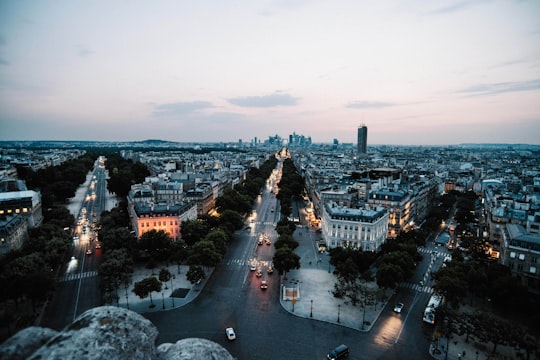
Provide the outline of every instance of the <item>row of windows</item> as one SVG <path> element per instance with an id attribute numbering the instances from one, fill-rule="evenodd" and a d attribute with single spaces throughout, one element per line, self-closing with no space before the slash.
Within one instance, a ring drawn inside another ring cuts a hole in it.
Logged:
<path id="1" fill-rule="evenodd" d="M 358 231 L 358 226 L 348 225 L 344 225 L 343 228 L 345 230 L 351 230 Z M 332 228 L 335 229 L 341 229 L 341 225 L 339 224 L 332 224 Z M 361 226 L 360 231 L 366 231 L 366 228 Z M 367 228 L 367 232 L 371 232 L 371 228 Z"/>
<path id="2" fill-rule="evenodd" d="M 509 267 L 511 270 L 515 270 L 514 269 L 520 272 L 523 272 L 524 267 L 523 264 L 519 263 L 517 264 L 513 263 L 509 263 Z M 535 266 L 530 266 L 528 272 L 532 274 L 537 274 L 537 267 Z"/>
<path id="3" fill-rule="evenodd" d="M 165 221 L 154 221 L 152 226 L 154 227 L 159 226 L 167 226 L 167 222 Z M 147 223 L 141 222 L 141 227 L 151 227 L 150 222 L 145 222 Z M 178 225 L 178 221 L 176 219 L 174 222 L 171 220 L 169 225 L 171 226 L 175 225 L 176 226 Z"/>
<path id="4" fill-rule="evenodd" d="M 0 215 L 9 214 L 7 215 L 14 213 L 18 214 L 21 213 L 26 213 L 30 210 L 29 209 L 25 207 L 25 208 L 18 209 L 20 208 L 15 209 L 11 209 L 3 210 L 5 209 L 0 209 Z"/>
<path id="5" fill-rule="evenodd" d="M 525 254 L 521 253 L 522 254 L 518 254 L 515 252 L 510 252 L 510 258 L 514 259 L 515 258 L 517 257 L 520 260 L 525 260 Z M 537 261 L 537 257 L 533 256 L 531 258 L 531 262 L 534 263 L 538 262 Z"/>

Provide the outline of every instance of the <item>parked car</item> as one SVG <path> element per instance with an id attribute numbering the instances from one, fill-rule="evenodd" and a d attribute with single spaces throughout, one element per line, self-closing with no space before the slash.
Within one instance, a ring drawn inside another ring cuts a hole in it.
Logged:
<path id="1" fill-rule="evenodd" d="M 397 313 L 401 313 L 404 307 L 404 304 L 402 303 L 397 303 L 394 308 L 393 311 Z"/>
<path id="2" fill-rule="evenodd" d="M 225 329 L 225 332 L 228 339 L 229 340 L 231 341 L 236 339 L 236 335 L 234 329 L 231 327 Z"/>

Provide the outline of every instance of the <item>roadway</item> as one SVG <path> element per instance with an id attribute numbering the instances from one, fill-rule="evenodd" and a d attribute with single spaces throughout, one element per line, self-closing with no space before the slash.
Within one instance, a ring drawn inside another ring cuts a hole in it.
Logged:
<path id="1" fill-rule="evenodd" d="M 66 258 L 65 266 L 59 269 L 55 293 L 46 306 L 41 319 L 41 326 L 47 327 L 58 330 L 73 322 L 76 317 L 87 310 L 97 306 L 101 303 L 98 276 L 98 270 L 101 259 L 101 250 L 96 248 L 98 236 L 98 229 L 93 226 L 99 222 L 99 216 L 106 207 L 106 182 L 107 174 L 102 162 L 97 160 L 94 168 L 84 188 L 84 192 L 80 194 L 81 204 L 73 231 L 73 241 L 71 254 Z M 89 249 L 92 254 L 86 254 Z"/>
<path id="2" fill-rule="evenodd" d="M 322 359 L 329 350 L 342 343 L 347 344 L 351 350 L 350 359 L 429 359 L 428 350 L 433 327 L 422 322 L 422 314 L 430 294 L 430 284 L 418 285 L 426 278 L 425 274 L 441 265 L 443 256 L 431 256 L 432 248 L 421 249 L 426 255 L 419 264 L 409 286 L 402 286 L 389 302 L 393 305 L 383 309 L 376 323 L 372 324 L 369 333 L 336 324 L 295 316 L 280 304 L 280 277 L 278 273 L 269 274 L 264 271 L 270 264 L 274 250 L 273 246 L 257 245 L 258 233 L 265 234 L 274 243 L 278 237 L 274 227 L 280 217 L 279 204 L 273 192 L 274 178 L 267 184 L 254 205 L 256 216 L 243 231 L 237 232 L 223 260 L 216 267 L 196 299 L 181 308 L 143 314 L 147 318 L 152 321 L 159 331 L 158 343 L 173 343 L 183 338 L 200 337 L 219 343 L 237 359 L 273 359 L 277 358 Z M 85 242 L 81 236 L 79 243 L 74 245 L 73 255 L 78 262 L 77 267 L 66 274 L 74 279 L 59 282 L 57 293 L 47 307 L 42 322 L 43 326 L 59 329 L 72 322 L 76 316 L 100 303 L 97 271 L 101 254 L 95 248 L 93 255 L 85 255 L 86 249 L 94 246 L 95 242 Z M 298 215 L 303 227 L 294 233 L 300 245 L 296 251 L 302 258 L 303 266 L 313 265 L 319 259 L 321 266 L 328 266 L 328 256 L 318 253 L 317 242 L 321 237 L 306 221 L 305 209 L 301 205 L 294 208 Z M 105 173 L 100 173 L 99 168 L 94 171 L 96 178 L 96 200 L 83 204 L 90 216 L 101 213 L 99 202 L 105 200 L 99 186 L 105 187 Z M 224 329 L 230 326 L 234 327 L 238 338 L 232 343 L 225 338 Z M 405 308 L 401 314 L 395 314 L 392 310 L 394 302 L 404 302 Z M 264 276 L 259 278 L 249 269 L 254 259 Z M 268 290 L 262 290 L 259 283 L 264 279 L 268 282 Z"/>
<path id="3" fill-rule="evenodd" d="M 393 305 L 383 309 L 378 320 L 368 333 L 335 324 L 296 316 L 283 307 L 280 302 L 280 277 L 278 273 L 265 274 L 262 261 L 268 261 L 273 256 L 273 246 L 257 245 L 258 233 L 267 234 L 274 243 L 277 235 L 273 227 L 279 219 L 277 204 L 270 182 L 255 203 L 256 219 L 247 228 L 237 234 L 222 262 L 215 269 L 198 297 L 184 307 L 162 312 L 143 313 L 159 330 L 158 343 L 173 343 L 183 338 L 194 337 L 205 338 L 223 345 L 236 359 L 274 359 L 278 358 L 323 359 L 329 350 L 342 343 L 347 344 L 351 350 L 350 359 L 429 359 L 428 351 L 433 327 L 422 322 L 422 313 L 431 293 L 429 286 L 411 286 L 401 288 L 389 303 L 393 304 L 398 300 L 407 304 L 402 314 L 396 314 L 392 311 Z M 321 266 L 328 266 L 328 256 L 319 254 L 317 243 L 321 236 L 307 226 L 303 226 L 294 234 L 300 245 L 295 251 L 302 256 L 303 266 L 314 266 L 318 258 Z M 269 289 L 260 290 L 260 280 L 249 267 L 253 259 L 259 260 L 258 264 L 263 270 L 263 278 L 268 281 Z M 432 265 L 429 253 L 422 262 L 418 264 L 414 280 L 419 282 Z M 224 332 L 225 327 L 234 327 L 238 338 L 232 342 L 226 339 Z M 305 221 L 302 206 L 293 208 L 300 215 L 300 222 Z"/>

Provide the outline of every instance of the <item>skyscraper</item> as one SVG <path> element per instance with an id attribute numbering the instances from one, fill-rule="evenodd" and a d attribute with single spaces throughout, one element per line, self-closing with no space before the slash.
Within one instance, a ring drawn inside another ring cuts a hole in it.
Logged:
<path id="1" fill-rule="evenodd" d="M 367 152 L 367 126 L 363 124 L 362 125 L 358 127 L 357 144 L 357 152 L 360 154 L 366 154 Z"/>

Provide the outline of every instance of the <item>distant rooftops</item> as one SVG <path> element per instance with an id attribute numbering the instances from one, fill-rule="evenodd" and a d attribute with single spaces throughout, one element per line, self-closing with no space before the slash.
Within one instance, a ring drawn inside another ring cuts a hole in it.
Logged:
<path id="1" fill-rule="evenodd" d="M 387 212 L 386 208 L 379 207 L 375 209 L 371 208 L 354 208 L 344 207 L 340 206 L 334 202 L 329 202 L 325 204 L 326 211 L 330 216 L 331 218 L 351 221 L 372 223 L 384 216 Z"/>
<path id="2" fill-rule="evenodd" d="M 23 191 L 27 191 L 28 190 L 24 181 L 16 179 L 5 179 L 1 181 L 0 182 L 0 193 L 11 192 Z"/>

